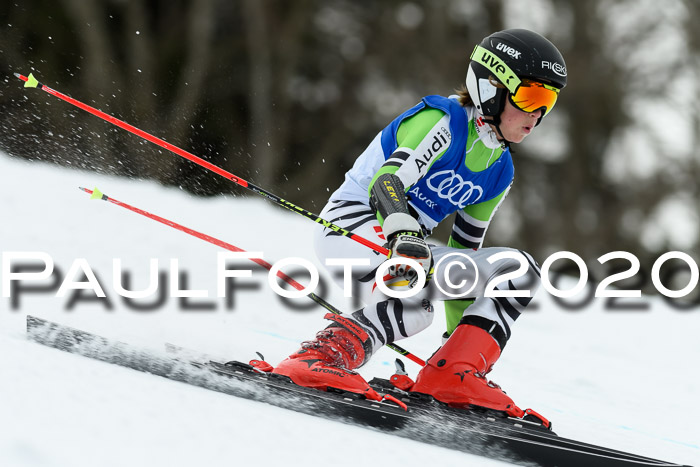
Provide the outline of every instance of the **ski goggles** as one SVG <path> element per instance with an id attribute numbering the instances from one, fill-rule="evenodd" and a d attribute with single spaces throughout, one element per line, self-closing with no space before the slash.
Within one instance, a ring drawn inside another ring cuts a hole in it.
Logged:
<path id="1" fill-rule="evenodd" d="M 534 112 L 544 107 L 544 115 L 547 115 L 553 108 L 557 100 L 559 92 L 558 88 L 539 82 L 526 79 L 523 79 L 517 88 L 514 93 L 509 93 L 509 101 L 517 108 L 526 112 Z"/>
<path id="2" fill-rule="evenodd" d="M 517 108 L 526 112 L 533 112 L 544 107 L 544 115 L 548 114 L 553 107 L 557 99 L 559 92 L 558 88 L 536 81 L 528 79 L 520 79 L 512 69 L 499 57 L 495 54 L 479 45 L 477 45 L 469 58 L 488 69 L 503 86 L 508 90 L 511 103 Z"/>

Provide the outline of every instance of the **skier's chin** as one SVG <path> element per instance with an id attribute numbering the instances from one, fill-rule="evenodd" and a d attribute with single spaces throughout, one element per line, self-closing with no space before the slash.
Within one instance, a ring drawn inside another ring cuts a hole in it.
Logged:
<path id="1" fill-rule="evenodd" d="M 527 137 L 529 133 L 519 132 L 511 138 L 507 139 L 512 143 L 520 143 Z"/>

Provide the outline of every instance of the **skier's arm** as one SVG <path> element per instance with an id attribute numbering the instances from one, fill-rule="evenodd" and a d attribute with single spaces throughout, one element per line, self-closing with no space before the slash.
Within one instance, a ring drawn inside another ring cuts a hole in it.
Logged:
<path id="1" fill-rule="evenodd" d="M 423 232 L 417 220 L 410 214 L 405 192 L 423 176 L 434 162 L 442 156 L 449 146 L 448 118 L 442 111 L 427 108 L 400 124 L 397 134 L 398 147 L 385 162 L 375 175 L 369 186 L 370 204 L 383 228 L 384 235 L 389 242 L 390 258 L 407 258 L 417 262 L 422 266 L 429 280 L 432 269 L 432 253 L 423 238 Z M 407 264 L 399 264 L 388 269 L 392 276 L 404 276 L 412 288 L 417 281 L 416 272 Z M 438 150 L 434 152 L 431 143 L 442 136 L 435 145 Z"/>
<path id="2" fill-rule="evenodd" d="M 507 195 L 511 187 L 507 187 L 501 194 L 490 200 L 480 203 L 466 206 L 462 211 L 458 211 L 456 216 L 451 235 L 448 241 L 448 246 L 461 249 L 472 248 L 476 249 L 481 247 L 483 243 L 487 229 L 495 213 Z"/>

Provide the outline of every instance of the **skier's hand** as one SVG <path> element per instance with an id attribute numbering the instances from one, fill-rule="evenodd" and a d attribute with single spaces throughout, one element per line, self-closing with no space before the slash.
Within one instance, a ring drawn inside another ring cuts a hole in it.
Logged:
<path id="1" fill-rule="evenodd" d="M 426 286 L 432 276 L 433 268 L 433 259 L 431 251 L 428 245 L 419 233 L 407 231 L 408 232 L 401 232 L 391 236 L 389 244 L 390 253 L 388 259 L 404 258 L 412 260 L 416 262 L 423 268 L 426 278 Z M 393 281 L 389 285 L 394 288 L 407 285 L 409 289 L 414 287 L 418 281 L 418 274 L 413 266 L 408 263 L 399 263 L 390 266 L 388 272 L 391 277 L 401 279 L 401 281 Z"/>

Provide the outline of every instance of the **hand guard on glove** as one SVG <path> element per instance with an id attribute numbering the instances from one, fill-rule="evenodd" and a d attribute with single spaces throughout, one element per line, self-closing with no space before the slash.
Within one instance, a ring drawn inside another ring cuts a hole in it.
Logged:
<path id="1" fill-rule="evenodd" d="M 389 243 L 390 259 L 403 258 L 415 261 L 424 269 L 426 276 L 426 285 L 432 276 L 433 260 L 431 251 L 423 238 L 421 225 L 409 212 L 403 184 L 399 177 L 394 174 L 385 173 L 378 176 L 373 185 L 370 193 L 371 205 L 383 222 L 382 226 L 383 232 Z M 396 279 L 389 281 L 384 277 L 386 285 L 395 289 L 400 288 L 413 288 L 418 281 L 418 274 L 412 265 L 406 263 L 389 266 L 389 276 Z"/>
<path id="2" fill-rule="evenodd" d="M 419 233 L 415 232 L 401 232 L 391 236 L 389 244 L 390 254 L 388 259 L 404 258 L 412 260 L 416 262 L 422 267 L 425 272 L 426 280 L 426 286 L 432 276 L 433 268 L 433 259 L 431 251 L 428 245 Z M 408 283 L 408 288 L 413 288 L 418 281 L 418 273 L 412 265 L 408 263 L 399 263 L 389 267 L 388 271 L 392 277 L 405 279 Z"/>

